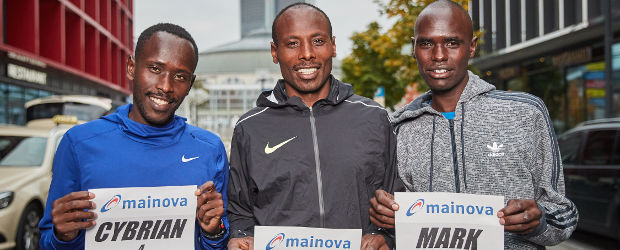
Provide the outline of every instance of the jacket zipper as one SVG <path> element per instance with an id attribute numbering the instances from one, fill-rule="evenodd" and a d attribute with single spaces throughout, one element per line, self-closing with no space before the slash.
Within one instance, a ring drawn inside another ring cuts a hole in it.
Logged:
<path id="1" fill-rule="evenodd" d="M 455 136 L 454 127 L 454 120 L 450 118 L 449 122 L 451 139 L 452 152 L 453 158 L 453 162 L 455 177 L 455 181 L 456 193 L 460 193 L 460 188 L 459 177 L 458 166 L 456 148 Z"/>
<path id="2" fill-rule="evenodd" d="M 320 218 L 320 227 L 323 228 L 325 227 L 325 216 L 323 195 L 322 188 L 322 182 L 320 164 L 319 150 L 318 145 L 318 141 L 316 133 L 315 120 L 311 106 L 310 109 L 310 118 L 311 128 L 313 140 L 314 155 L 315 161 L 317 179 L 318 193 L 319 208 Z"/>

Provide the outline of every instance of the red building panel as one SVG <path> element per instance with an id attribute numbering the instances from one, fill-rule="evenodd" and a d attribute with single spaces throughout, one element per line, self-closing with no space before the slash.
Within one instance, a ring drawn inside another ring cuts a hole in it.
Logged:
<path id="1" fill-rule="evenodd" d="M 111 44 L 108 38 L 100 33 L 100 77 L 105 80 L 109 81 L 112 79 L 111 74 L 111 65 L 110 67 L 111 61 L 111 47 L 110 49 Z"/>
<path id="2" fill-rule="evenodd" d="M 133 0 L 0 0 L 0 6 L 5 6 L 0 11 L 0 50 L 19 54 L 44 62 L 50 66 L 93 81 L 116 90 L 121 90 L 126 93 L 130 93 L 131 87 L 124 74 L 126 56 L 133 53 Z"/>
<path id="3" fill-rule="evenodd" d="M 110 31 L 113 36 L 117 38 L 119 37 L 120 17 L 120 10 L 117 4 L 114 0 L 111 4 L 111 13 L 110 18 L 111 16 L 111 22 Z"/>
<path id="4" fill-rule="evenodd" d="M 0 41 L 4 41 L 4 28 L 3 30 L 4 24 L 4 15 L 3 11 L 0 11 Z M 3 0 L 0 0 L 0 6 L 4 6 Z"/>
<path id="5" fill-rule="evenodd" d="M 37 33 L 38 29 L 38 24 L 36 21 L 38 18 L 38 0 L 23 0 L 21 1 L 6 1 L 6 11 L 4 14 L 6 17 L 6 23 L 4 28 L 6 29 L 6 44 L 34 53 L 38 53 L 37 43 L 38 41 Z"/>
<path id="6" fill-rule="evenodd" d="M 86 0 L 88 1 L 84 1 L 85 7 L 84 9 L 86 13 L 87 14 L 94 20 L 98 21 L 99 19 L 99 0 Z M 106 1 L 108 0 L 104 0 L 102 1 Z"/>
<path id="7" fill-rule="evenodd" d="M 89 25 L 85 25 L 85 67 L 86 72 L 93 75 L 97 76 L 99 71 L 99 67 L 98 63 L 100 54 L 98 53 L 99 43 L 99 34 L 93 26 Z"/>
<path id="8" fill-rule="evenodd" d="M 40 55 L 49 59 L 59 62 L 64 62 L 64 45 L 63 28 L 62 23 L 64 8 L 57 0 L 41 0 L 39 3 L 40 8 L 44 10 L 40 12 L 39 24 L 40 32 L 39 39 L 40 51 Z"/>
<path id="9" fill-rule="evenodd" d="M 66 9 L 65 14 L 65 37 L 66 41 L 65 45 L 66 57 L 66 64 L 79 70 L 84 70 L 84 28 L 83 19 L 80 19 L 77 15 L 73 13 Z"/>

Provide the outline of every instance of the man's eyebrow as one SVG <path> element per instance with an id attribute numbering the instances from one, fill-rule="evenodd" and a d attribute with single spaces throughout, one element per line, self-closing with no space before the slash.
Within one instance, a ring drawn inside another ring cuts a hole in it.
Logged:
<path id="1" fill-rule="evenodd" d="M 147 61 L 147 65 L 152 64 L 150 65 L 154 64 L 160 67 L 165 67 L 166 65 L 166 63 L 159 61 L 154 60 L 152 61 Z M 190 71 L 185 69 L 180 68 L 176 71 L 179 72 L 189 74 L 194 74 Z"/>
<path id="2" fill-rule="evenodd" d="M 465 40 L 461 39 L 457 38 L 459 37 L 446 37 L 448 38 L 444 38 L 443 41 L 446 42 L 456 42 L 461 43 Z"/>
<path id="3" fill-rule="evenodd" d="M 428 38 L 420 37 L 422 38 L 417 38 L 416 41 L 416 43 L 423 42 L 432 42 L 432 39 Z"/>
<path id="4" fill-rule="evenodd" d="M 299 39 L 298 36 L 292 35 L 288 36 L 283 39 Z"/>

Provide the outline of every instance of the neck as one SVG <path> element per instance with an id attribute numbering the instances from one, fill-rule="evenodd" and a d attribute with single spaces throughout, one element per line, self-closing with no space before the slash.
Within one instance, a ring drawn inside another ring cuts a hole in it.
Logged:
<path id="1" fill-rule="evenodd" d="M 432 94 L 431 107 L 437 111 L 442 112 L 454 112 L 461 96 L 467 84 L 468 80 L 468 76 L 466 76 L 463 83 L 457 85 L 451 89 L 443 91 L 439 91 L 431 90 Z"/>
<path id="2" fill-rule="evenodd" d="M 296 89 L 290 86 L 290 84 L 285 84 L 285 87 L 286 93 L 289 98 L 295 96 L 299 97 L 302 101 L 308 107 L 313 107 L 314 103 L 315 103 L 319 100 L 324 99 L 329 95 L 330 85 L 330 81 L 328 80 L 320 89 L 314 92 L 305 93 L 297 91 Z"/>

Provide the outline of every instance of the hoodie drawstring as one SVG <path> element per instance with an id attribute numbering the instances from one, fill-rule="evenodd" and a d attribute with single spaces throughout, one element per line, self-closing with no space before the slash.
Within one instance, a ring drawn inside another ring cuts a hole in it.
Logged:
<path id="1" fill-rule="evenodd" d="M 433 149 L 435 133 L 436 116 L 433 116 L 433 120 L 432 135 L 430 149 L 431 152 L 430 157 L 430 175 L 429 192 L 432 192 L 433 190 L 432 186 L 433 178 Z"/>
<path id="2" fill-rule="evenodd" d="M 465 105 L 463 102 L 462 107 L 462 111 L 461 130 L 461 144 L 462 150 L 461 154 L 462 158 L 463 174 L 463 179 L 465 187 L 465 190 L 467 190 L 467 175 L 465 166 L 464 147 L 464 138 L 465 140 L 463 133 L 464 129 L 465 117 Z"/>

